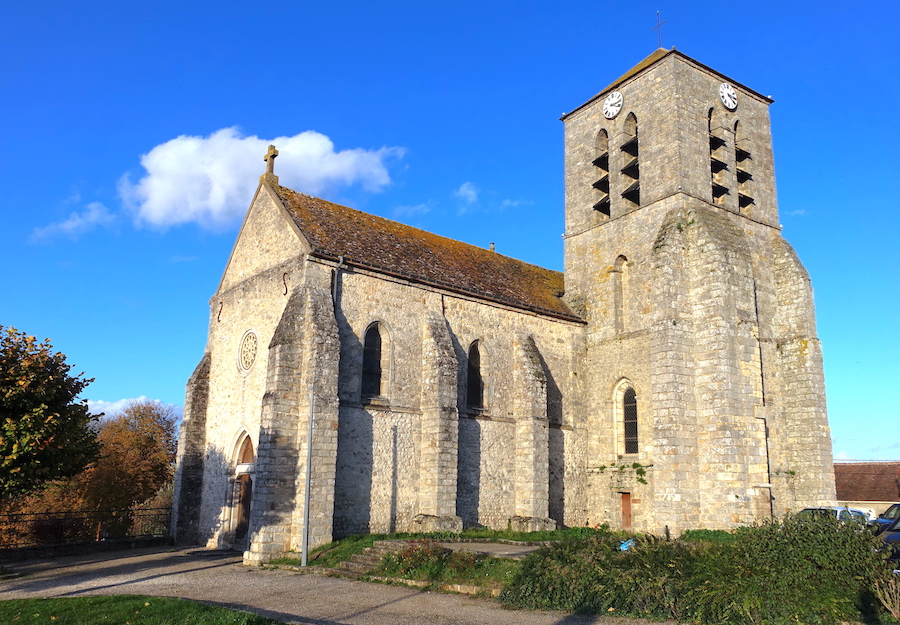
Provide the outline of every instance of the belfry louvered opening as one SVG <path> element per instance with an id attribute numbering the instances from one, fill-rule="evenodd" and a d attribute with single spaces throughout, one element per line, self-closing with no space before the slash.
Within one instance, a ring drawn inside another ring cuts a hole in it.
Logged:
<path id="1" fill-rule="evenodd" d="M 739 207 L 742 212 L 754 202 L 753 191 L 752 187 L 753 183 L 753 161 L 749 146 L 749 140 L 744 136 L 739 122 L 735 122 L 734 130 L 735 140 L 735 149 L 736 177 L 738 185 L 738 199 Z"/>
<path id="2" fill-rule="evenodd" d="M 640 207 L 640 174 L 638 129 L 636 116 L 631 112 L 625 120 L 625 140 L 620 147 L 626 158 L 625 163 L 621 170 L 627 186 L 621 195 L 633 208 Z"/>
<path id="3" fill-rule="evenodd" d="M 606 131 L 601 129 L 598 133 L 595 148 L 595 157 L 592 162 L 597 180 L 593 183 L 594 195 L 594 202 L 592 208 L 603 216 L 608 218 L 611 214 L 610 209 L 610 189 L 609 150 L 608 135 Z"/>
<path id="4" fill-rule="evenodd" d="M 726 177 L 728 173 L 727 150 L 728 143 L 718 118 L 711 107 L 708 113 L 709 151 L 712 199 L 714 204 L 723 205 L 730 193 Z"/>

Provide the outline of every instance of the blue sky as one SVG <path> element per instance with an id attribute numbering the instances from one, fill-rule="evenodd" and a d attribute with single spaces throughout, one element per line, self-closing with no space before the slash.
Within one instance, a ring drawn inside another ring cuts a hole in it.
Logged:
<path id="1" fill-rule="evenodd" d="M 498 252 L 556 269 L 562 269 L 563 196 L 561 115 L 585 101 L 657 48 L 656 11 L 664 18 L 662 41 L 777 101 L 771 108 L 782 231 L 810 271 L 816 293 L 818 326 L 824 346 L 829 409 L 836 458 L 900 459 L 897 402 L 890 397 L 900 383 L 898 305 L 897 187 L 900 91 L 896 3 L 602 1 L 458 2 L 201 2 L 156 2 L 6 3 L 0 10 L 0 241 L 3 275 L 0 322 L 51 340 L 76 368 L 94 379 L 85 397 L 112 410 L 120 400 L 147 396 L 181 408 L 186 380 L 203 353 L 212 297 L 263 165 L 265 146 L 274 141 L 281 152 L 276 169 L 284 185 L 481 246 L 496 242 Z"/>

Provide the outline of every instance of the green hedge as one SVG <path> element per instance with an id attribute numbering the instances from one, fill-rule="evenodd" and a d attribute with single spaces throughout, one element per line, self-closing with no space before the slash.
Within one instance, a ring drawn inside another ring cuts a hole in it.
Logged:
<path id="1" fill-rule="evenodd" d="M 675 541 L 667 541 L 650 536 L 635 536 L 635 543 L 628 551 L 620 551 L 621 537 L 613 532 L 596 532 L 590 537 L 565 541 L 532 554 L 500 598 L 510 606 L 676 619 L 707 623 L 837 623 L 844 620 L 890 620 L 871 591 L 876 579 L 891 575 L 882 542 L 857 525 L 842 525 L 835 520 L 789 518 L 737 529 L 725 538 L 719 533 L 707 536 L 697 533 Z"/>

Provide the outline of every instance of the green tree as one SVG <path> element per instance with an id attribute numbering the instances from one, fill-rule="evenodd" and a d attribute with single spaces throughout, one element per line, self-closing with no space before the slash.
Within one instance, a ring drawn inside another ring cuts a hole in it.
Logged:
<path id="1" fill-rule="evenodd" d="M 94 379 L 84 379 L 83 374 L 72 376 L 64 354 L 53 351 L 48 339 L 41 342 L 13 328 L 0 326 L 0 497 L 27 493 L 50 481 L 78 474 L 97 457 L 99 446 L 92 424 L 98 418 L 89 413 L 86 401 L 78 401 L 77 396 Z"/>

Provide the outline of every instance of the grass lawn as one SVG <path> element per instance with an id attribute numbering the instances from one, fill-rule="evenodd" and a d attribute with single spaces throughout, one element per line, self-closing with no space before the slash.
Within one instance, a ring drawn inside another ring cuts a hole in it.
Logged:
<path id="1" fill-rule="evenodd" d="M 260 616 L 208 605 L 188 600 L 131 595 L 116 596 L 34 599 L 0 601 L 0 623 L 12 625 L 26 624 L 31 625 L 106 625 L 114 623 L 118 625 L 284 625 L 280 622 Z"/>

